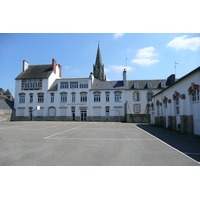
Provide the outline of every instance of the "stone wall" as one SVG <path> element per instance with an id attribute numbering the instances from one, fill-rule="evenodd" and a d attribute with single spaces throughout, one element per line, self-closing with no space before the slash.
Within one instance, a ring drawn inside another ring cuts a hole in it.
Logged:
<path id="1" fill-rule="evenodd" d="M 131 123 L 150 123 L 150 114 L 126 114 L 126 122 Z"/>
<path id="2" fill-rule="evenodd" d="M 13 121 L 15 118 L 15 110 L 0 110 L 0 122 L 2 122 Z"/>
<path id="3" fill-rule="evenodd" d="M 183 133 L 192 134 L 194 133 L 193 126 L 193 115 L 181 115 L 180 118 L 181 121 L 180 126 L 180 131 Z"/>
<path id="4" fill-rule="evenodd" d="M 176 116 L 168 116 L 168 127 L 167 128 L 174 130 L 176 130 Z"/>

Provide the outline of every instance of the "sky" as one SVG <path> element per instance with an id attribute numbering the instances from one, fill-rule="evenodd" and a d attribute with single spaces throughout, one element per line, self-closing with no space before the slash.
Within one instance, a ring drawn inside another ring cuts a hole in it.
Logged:
<path id="1" fill-rule="evenodd" d="M 93 65 L 95 62 L 98 44 L 100 45 L 101 56 L 105 69 L 105 73 L 108 80 L 122 80 L 122 73 L 125 67 L 127 71 L 127 80 L 161 79 L 165 79 L 170 75 L 175 73 L 175 61 L 176 63 L 176 77 L 179 78 L 183 76 L 199 66 L 200 66 L 200 33 L 110 33 L 0 33 L 0 66 L 1 72 L 0 87 L 5 90 L 9 89 L 14 96 L 15 88 L 15 79 L 22 71 L 22 64 L 23 60 L 28 61 L 29 65 L 46 64 L 51 64 L 53 58 L 62 66 L 63 78 L 87 78 L 93 70 Z"/>

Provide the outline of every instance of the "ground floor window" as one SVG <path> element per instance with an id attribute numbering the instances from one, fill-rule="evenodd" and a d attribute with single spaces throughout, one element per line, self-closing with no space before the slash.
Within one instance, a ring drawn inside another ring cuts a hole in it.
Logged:
<path id="1" fill-rule="evenodd" d="M 135 104 L 134 103 L 133 108 L 134 113 L 140 113 L 141 111 L 141 105 L 139 104 Z"/>

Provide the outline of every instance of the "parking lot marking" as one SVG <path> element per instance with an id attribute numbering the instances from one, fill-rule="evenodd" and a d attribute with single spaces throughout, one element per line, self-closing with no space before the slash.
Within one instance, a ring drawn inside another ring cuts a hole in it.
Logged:
<path id="1" fill-rule="evenodd" d="M 79 128 L 87 125 L 88 124 L 85 124 L 71 129 L 69 129 L 65 131 L 59 132 L 46 137 L 43 139 L 48 139 L 54 136 L 65 133 L 66 132 L 68 132 Z"/>
<path id="2" fill-rule="evenodd" d="M 58 140 L 64 140 L 62 139 L 67 140 L 99 140 L 97 141 L 104 140 L 112 140 L 121 141 L 125 141 L 134 140 L 132 141 L 139 140 L 137 141 L 144 140 L 142 141 L 147 140 L 157 140 L 155 139 L 124 139 L 110 138 L 62 138 L 64 137 L 60 138 L 54 138 L 56 137 L 52 138 L 46 138 L 49 139 L 55 140 L 53 139 Z"/>
<path id="3" fill-rule="evenodd" d="M 136 127 L 140 130 L 144 132 L 145 133 L 146 133 L 151 136 L 155 138 L 159 141 L 170 147 L 180 153 L 184 155 L 194 161 L 199 164 L 200 163 L 190 157 L 186 154 L 171 146 L 165 142 L 156 137 L 144 130 L 140 128 L 135 125 L 134 126 Z"/>

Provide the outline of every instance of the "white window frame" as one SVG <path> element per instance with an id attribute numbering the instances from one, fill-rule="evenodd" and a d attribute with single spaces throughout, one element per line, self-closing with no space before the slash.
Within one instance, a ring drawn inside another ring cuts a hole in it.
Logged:
<path id="1" fill-rule="evenodd" d="M 76 98 L 76 94 L 74 92 L 72 95 L 72 102 L 74 103 Z"/>
<path id="2" fill-rule="evenodd" d="M 51 101 L 49 102 L 54 103 L 54 94 L 50 94 L 51 96 Z"/>
<path id="3" fill-rule="evenodd" d="M 110 93 L 106 93 L 106 102 L 109 102 L 110 100 Z"/>
<path id="4" fill-rule="evenodd" d="M 80 102 L 87 102 L 87 93 L 81 93 L 80 96 Z"/>
<path id="5" fill-rule="evenodd" d="M 94 93 L 94 102 L 100 102 L 101 100 L 101 93 Z"/>
<path id="6" fill-rule="evenodd" d="M 194 90 L 192 93 L 192 102 L 198 102 L 200 98 L 199 92 L 199 88 L 198 90 Z"/>
<path id="7" fill-rule="evenodd" d="M 60 82 L 60 89 L 64 89 L 68 88 L 68 82 Z"/>
<path id="8" fill-rule="evenodd" d="M 63 102 L 67 102 L 67 94 L 63 93 L 65 94 L 60 94 L 60 101 Z"/>
<path id="9" fill-rule="evenodd" d="M 114 98 L 116 103 L 117 102 L 121 102 L 121 93 L 117 93 L 119 92 L 115 93 Z"/>
<path id="10" fill-rule="evenodd" d="M 44 94 L 38 94 L 38 103 L 43 103 L 44 101 Z"/>
<path id="11" fill-rule="evenodd" d="M 25 103 L 25 95 L 24 94 L 22 95 L 23 94 L 19 95 L 19 103 Z"/>
<path id="12" fill-rule="evenodd" d="M 73 88 L 78 88 L 78 82 L 70 82 L 70 88 L 75 89 Z"/>

